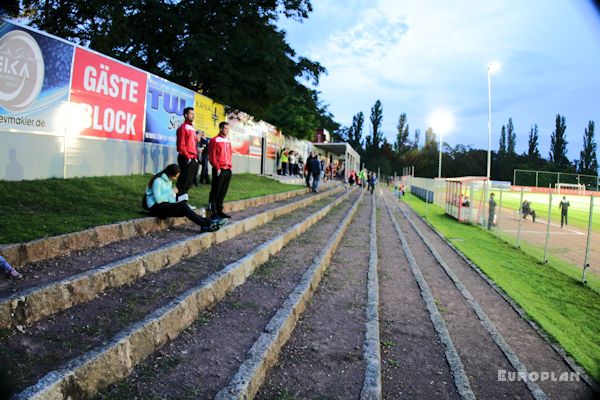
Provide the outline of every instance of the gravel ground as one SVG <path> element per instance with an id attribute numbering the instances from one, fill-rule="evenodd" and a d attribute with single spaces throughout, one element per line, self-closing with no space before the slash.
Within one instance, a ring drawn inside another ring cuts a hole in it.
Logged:
<path id="1" fill-rule="evenodd" d="M 530 372 L 553 372 L 558 378 L 563 372 L 573 372 L 564 361 L 555 351 L 498 293 L 461 258 L 454 252 L 455 251 L 411 211 L 412 219 L 440 254 L 453 269 L 463 284 L 471 293 L 507 342 L 517 354 Z M 584 381 L 561 382 L 549 380 L 537 382 L 550 398 L 565 399 L 594 399 L 594 394 Z M 405 212 L 410 210 L 408 206 L 402 205 Z"/>
<path id="2" fill-rule="evenodd" d="M 276 219 L 259 228 L 214 246 L 198 255 L 185 260 L 171 267 L 154 274 L 148 274 L 128 285 L 109 290 L 93 300 L 76 306 L 20 330 L 5 331 L 0 342 L 0 365 L 7 366 L 8 378 L 16 384 L 18 390 L 33 383 L 46 373 L 57 368 L 65 362 L 91 349 L 101 345 L 110 339 L 121 330 L 172 300 L 183 292 L 196 285 L 209 275 L 221 269 L 228 264 L 239 259 L 257 247 L 324 206 L 334 199 L 326 198 L 307 207 Z"/>
<path id="3" fill-rule="evenodd" d="M 532 399 L 531 395 L 524 382 L 498 382 L 498 370 L 515 371 L 479 320 L 470 306 L 416 233 L 396 207 L 394 213 L 407 240 L 416 261 L 422 271 L 450 334 L 453 342 L 460 357 L 474 393 L 477 398 L 496 399 L 500 398 L 523 399 Z M 455 269 L 455 265 L 447 260 L 450 267 Z"/>
<path id="4" fill-rule="evenodd" d="M 380 301 L 380 331 L 382 366 L 382 390 L 384 399 L 459 399 L 444 353 L 445 349 L 439 340 L 431 321 L 417 284 L 414 280 L 397 234 L 382 203 L 382 207 L 378 214 L 378 238 Z"/>
<path id="5" fill-rule="evenodd" d="M 279 399 L 283 398 L 304 399 L 324 398 L 349 399 L 358 399 L 363 384 L 365 368 L 365 362 L 363 358 L 363 344 L 365 337 L 367 286 L 367 275 L 369 259 L 369 241 L 371 206 L 371 197 L 365 195 L 354 219 L 348 228 L 330 264 L 320 285 L 286 345 L 282 349 L 278 364 L 271 370 L 256 399 Z"/>
<path id="6" fill-rule="evenodd" d="M 238 287 L 222 301 L 206 312 L 189 328 L 177 338 L 159 350 L 138 366 L 126 380 L 100 392 L 98 399 L 210 399 L 226 384 L 242 362 L 247 352 L 268 322 L 296 285 L 302 275 L 349 209 L 358 195 L 354 193 L 320 222 L 291 242 L 262 266 L 242 285 Z"/>
<path id="7" fill-rule="evenodd" d="M 192 223 L 141 236 L 134 237 L 126 240 L 111 243 L 105 246 L 92 249 L 73 252 L 69 255 L 28 264 L 18 269 L 25 278 L 19 281 L 11 280 L 0 280 L 0 298 L 8 296 L 28 288 L 62 279 L 62 278 L 105 265 L 117 260 L 146 252 L 157 248 L 165 244 L 200 234 L 200 228 Z M 273 208 L 292 203 L 311 196 L 311 194 L 306 194 L 281 201 L 232 213 L 233 222 L 237 221 Z"/>

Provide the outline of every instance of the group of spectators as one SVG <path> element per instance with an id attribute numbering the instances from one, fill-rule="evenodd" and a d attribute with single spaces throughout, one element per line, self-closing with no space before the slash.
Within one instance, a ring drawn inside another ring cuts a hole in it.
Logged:
<path id="1" fill-rule="evenodd" d="M 220 122 L 219 127 L 219 134 L 213 138 L 209 140 L 203 132 L 197 132 L 192 125 L 195 117 L 193 108 L 186 107 L 183 114 L 185 119 L 182 125 L 177 129 L 177 164 L 168 165 L 165 169 L 152 177 L 149 182 L 145 192 L 143 205 L 152 215 L 162 219 L 172 217 L 186 217 L 201 227 L 202 231 L 213 231 L 217 230 L 226 223 L 230 216 L 224 213 L 223 205 L 232 175 L 232 147 L 228 135 L 229 127 L 227 122 Z M 190 205 L 188 191 L 195 182 L 199 183 L 212 184 L 208 200 L 210 212 L 210 218 L 202 217 L 193 210 L 197 207 Z M 212 181 L 208 175 L 208 163 L 212 166 Z M 202 168 L 199 178 L 197 175 L 201 164 Z M 176 181 L 176 188 L 171 184 Z"/>
<path id="2" fill-rule="evenodd" d="M 375 185 L 377 178 L 376 173 L 364 169 L 356 173 L 356 171 L 352 170 L 349 175 L 348 182 L 351 187 L 355 184 L 363 188 L 365 188 L 373 194 Z"/>
<path id="3" fill-rule="evenodd" d="M 290 150 L 283 148 L 280 154 L 279 160 L 280 164 L 279 173 L 281 175 L 288 176 L 301 176 L 301 170 L 302 172 L 305 164 L 302 157 L 297 151 Z"/>

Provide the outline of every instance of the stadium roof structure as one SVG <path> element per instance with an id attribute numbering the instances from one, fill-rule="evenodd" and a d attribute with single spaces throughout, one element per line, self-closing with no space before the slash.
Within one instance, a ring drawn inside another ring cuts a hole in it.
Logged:
<path id="1" fill-rule="evenodd" d="M 333 154 L 341 158 L 345 161 L 346 166 L 345 171 L 345 180 L 347 180 L 349 176 L 350 170 L 358 171 L 360 167 L 360 156 L 357 152 L 349 143 L 345 142 L 337 142 L 335 143 L 313 143 L 313 146 L 320 149 Z"/>

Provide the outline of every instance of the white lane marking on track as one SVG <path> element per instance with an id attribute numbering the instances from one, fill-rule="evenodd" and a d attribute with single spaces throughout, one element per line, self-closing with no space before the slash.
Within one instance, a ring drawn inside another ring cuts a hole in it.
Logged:
<path id="1" fill-rule="evenodd" d="M 551 223 L 550 225 L 557 228 L 566 230 L 572 232 L 572 234 L 579 235 L 585 235 L 585 233 L 576 230 L 568 227 L 564 228 L 561 228 L 559 224 Z M 542 219 L 538 217 L 536 220 L 537 221 L 544 225 L 547 225 L 547 221 Z M 551 234 L 555 234 L 557 233 L 562 234 L 566 234 L 552 231 Z M 516 232 L 516 230 L 514 231 L 511 230 L 507 230 L 507 232 Z M 511 220 L 518 220 L 518 218 L 511 218 Z"/>
<path id="2" fill-rule="evenodd" d="M 556 232 L 552 231 L 550 236 L 559 235 L 582 236 L 584 235 L 583 233 L 574 231 L 576 232 L 572 233 L 566 232 Z M 547 233 L 544 231 L 535 231 L 521 230 L 521 233 L 534 234 L 541 234 L 545 235 Z M 501 230 L 501 232 L 517 233 L 519 231 L 517 230 Z"/>

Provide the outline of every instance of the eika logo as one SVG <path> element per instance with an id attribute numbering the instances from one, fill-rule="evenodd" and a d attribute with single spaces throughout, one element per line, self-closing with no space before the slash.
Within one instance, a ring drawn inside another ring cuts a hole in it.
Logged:
<path id="1" fill-rule="evenodd" d="M 44 79 L 44 62 L 41 50 L 34 38 L 24 31 L 16 30 L 4 35 L 0 40 L 0 106 L 10 111 L 17 112 L 26 109 L 32 102 L 36 100 L 41 90 Z"/>

